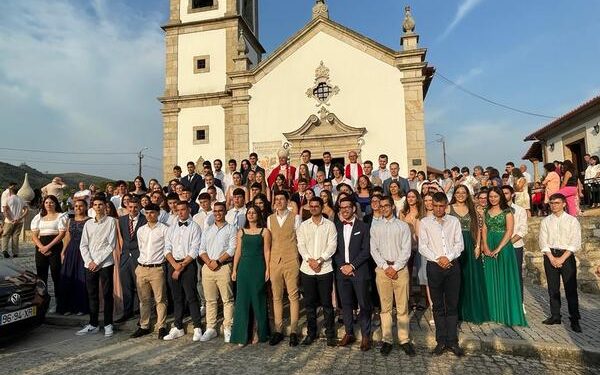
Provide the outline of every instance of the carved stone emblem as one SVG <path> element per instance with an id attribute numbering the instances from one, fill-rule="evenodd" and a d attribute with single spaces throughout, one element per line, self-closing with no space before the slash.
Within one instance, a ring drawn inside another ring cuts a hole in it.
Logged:
<path id="1" fill-rule="evenodd" d="M 332 96 L 338 94 L 340 90 L 338 86 L 333 86 L 330 82 L 330 70 L 324 64 L 322 60 L 318 66 L 315 71 L 315 78 L 314 85 L 306 90 L 306 94 L 308 98 L 313 98 L 317 101 L 316 106 L 326 105 L 330 105 L 329 101 Z"/>

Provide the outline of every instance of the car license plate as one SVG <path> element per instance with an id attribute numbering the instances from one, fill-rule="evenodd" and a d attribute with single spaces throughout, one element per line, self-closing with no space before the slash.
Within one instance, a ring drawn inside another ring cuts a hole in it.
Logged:
<path id="1" fill-rule="evenodd" d="M 8 313 L 3 314 L 0 319 L 0 326 L 10 324 L 19 321 L 27 319 L 31 317 L 36 316 L 36 306 L 31 306 L 31 307 L 24 309 Z"/>

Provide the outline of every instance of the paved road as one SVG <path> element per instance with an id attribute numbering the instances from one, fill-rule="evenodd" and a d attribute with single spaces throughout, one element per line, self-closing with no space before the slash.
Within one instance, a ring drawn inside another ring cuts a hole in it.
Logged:
<path id="1" fill-rule="evenodd" d="M 499 355 L 472 354 L 459 359 L 447 353 L 440 357 L 433 357 L 423 349 L 419 349 L 416 357 L 410 358 L 396 350 L 385 359 L 375 350 L 364 353 L 357 348 L 328 348 L 322 340 L 309 347 L 290 348 L 283 345 L 273 348 L 264 343 L 240 348 L 232 344 L 225 344 L 219 339 L 206 343 L 192 343 L 189 335 L 172 342 L 160 342 L 153 336 L 140 339 L 129 339 L 126 332 L 117 332 L 113 338 L 105 338 L 100 334 L 83 337 L 75 337 L 73 329 L 51 326 L 43 326 L 7 346 L 0 347 L 1 372 L 7 374 L 120 374 L 144 374 L 159 373 L 184 374 L 188 373 L 203 374 L 332 374 L 362 373 L 385 374 L 411 373 L 418 374 L 473 374 L 477 373 L 496 374 L 600 374 L 600 367 L 587 368 L 565 362 Z"/>

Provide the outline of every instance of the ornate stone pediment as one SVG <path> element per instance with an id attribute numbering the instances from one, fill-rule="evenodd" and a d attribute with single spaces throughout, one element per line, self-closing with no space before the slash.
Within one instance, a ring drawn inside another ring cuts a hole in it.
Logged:
<path id="1" fill-rule="evenodd" d="M 297 160 L 302 150 L 306 149 L 310 149 L 317 158 L 324 151 L 330 151 L 333 157 L 345 157 L 348 151 L 352 149 L 356 150 L 360 148 L 364 142 L 362 138 L 368 130 L 364 127 L 357 128 L 345 124 L 333 113 L 328 112 L 323 106 L 317 115 L 311 115 L 300 128 L 294 131 L 283 134 L 291 146 L 291 160 Z"/>

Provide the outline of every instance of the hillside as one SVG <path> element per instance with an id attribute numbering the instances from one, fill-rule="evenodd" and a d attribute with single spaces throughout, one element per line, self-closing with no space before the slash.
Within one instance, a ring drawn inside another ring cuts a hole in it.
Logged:
<path id="1" fill-rule="evenodd" d="M 45 174 L 24 164 L 16 166 L 6 163 L 0 161 L 0 188 L 5 189 L 9 182 L 17 182 L 19 189 L 23 182 L 25 173 L 28 173 L 30 185 L 34 189 L 39 189 L 49 183 L 56 176 L 61 176 L 66 184 L 72 189 L 77 189 L 77 185 L 79 181 L 85 182 L 88 186 L 93 183 L 100 187 L 104 187 L 105 183 L 112 180 L 107 178 L 79 173 L 67 173 Z"/>

